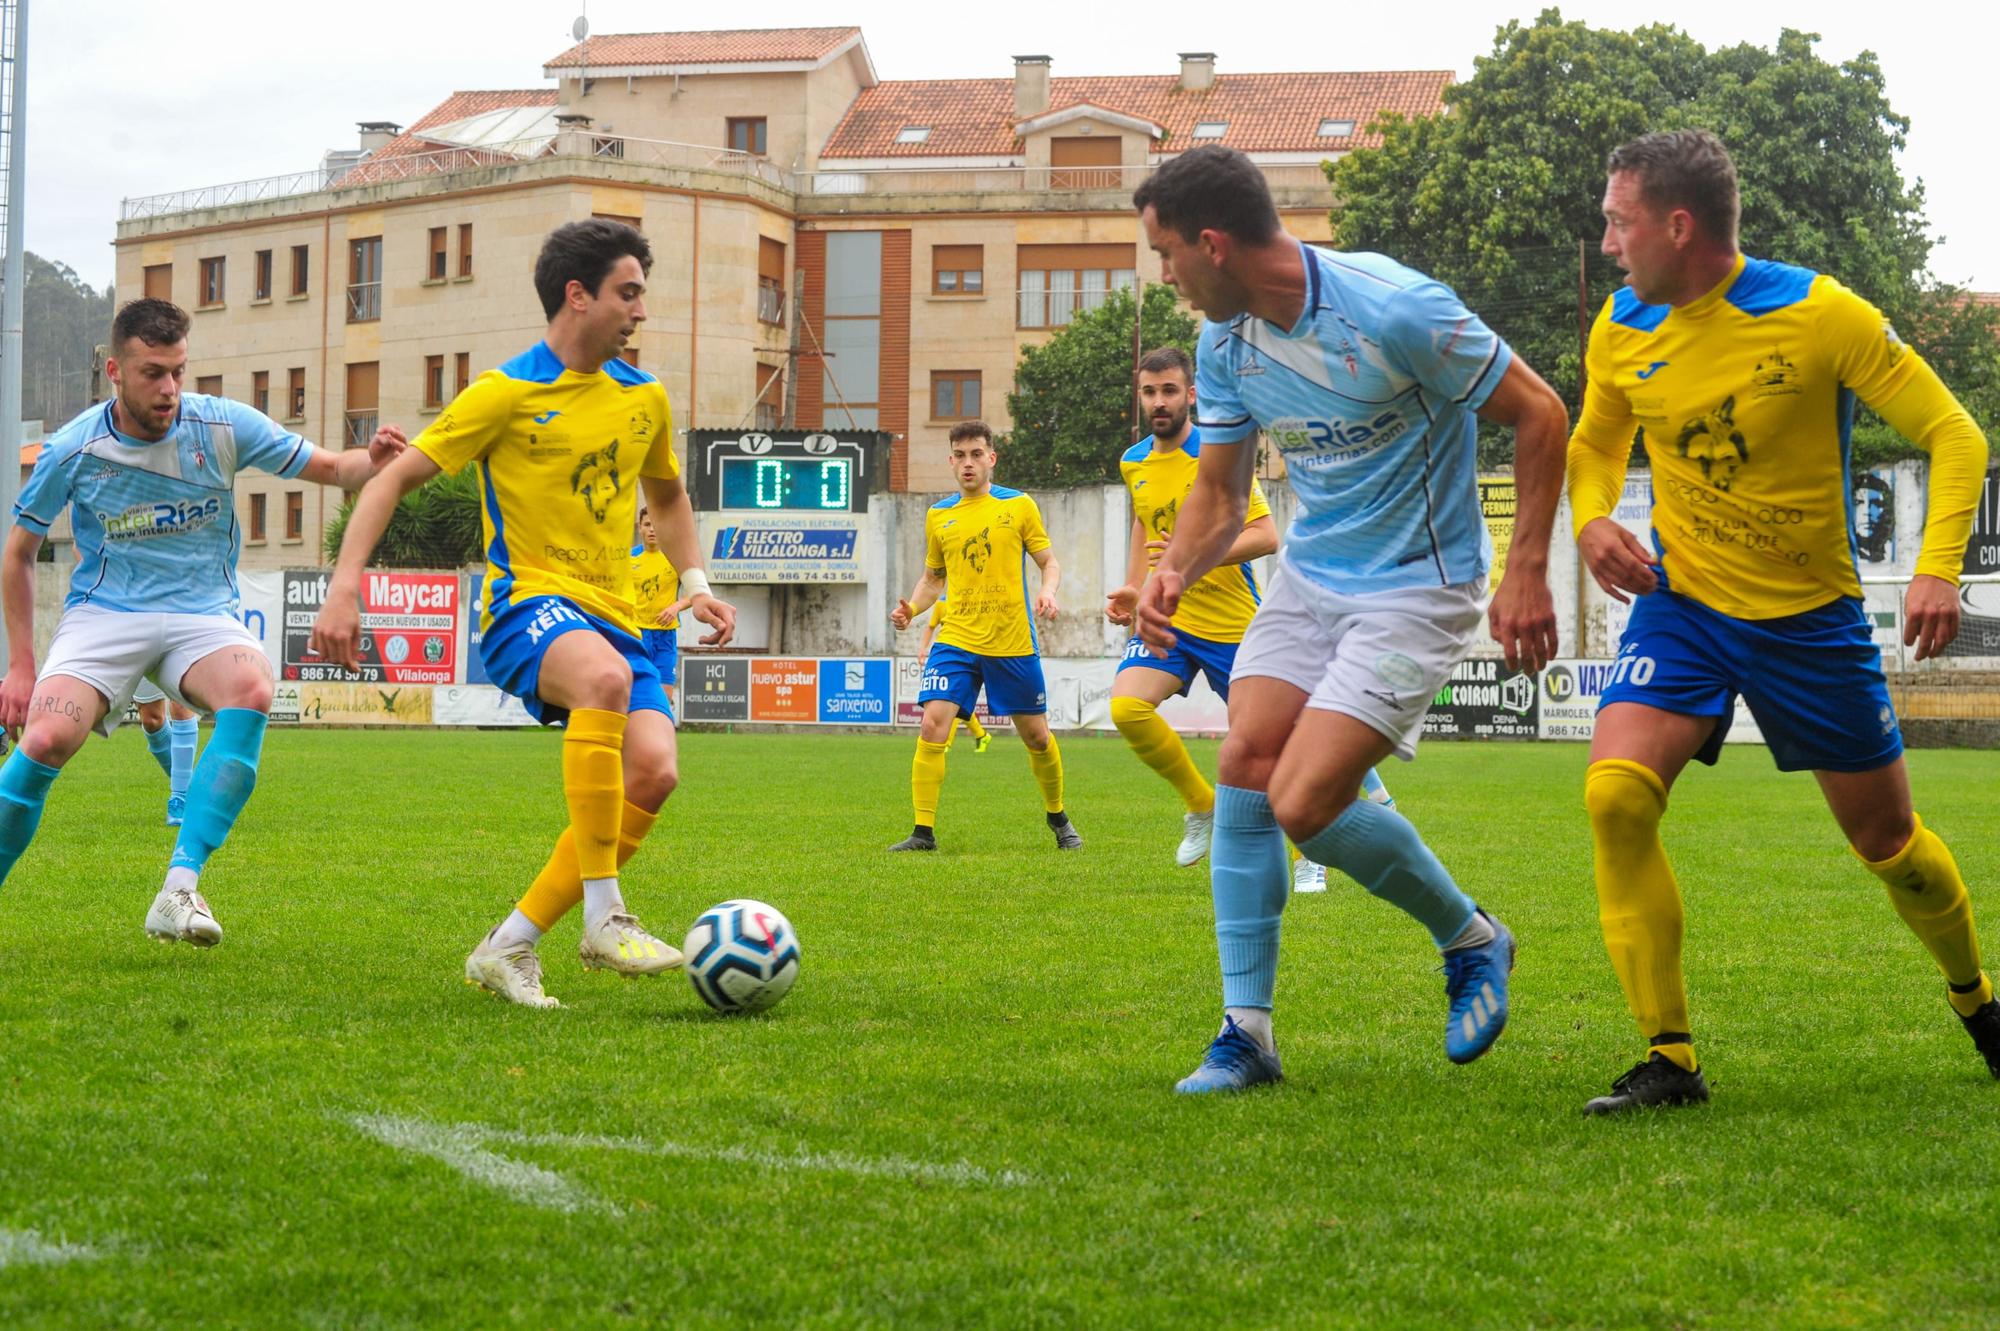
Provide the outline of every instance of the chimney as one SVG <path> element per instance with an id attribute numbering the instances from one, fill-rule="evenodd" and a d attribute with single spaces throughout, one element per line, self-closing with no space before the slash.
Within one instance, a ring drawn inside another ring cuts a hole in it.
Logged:
<path id="1" fill-rule="evenodd" d="M 371 153 L 385 146 L 400 134 L 401 126 L 391 122 L 359 122 L 359 144 L 362 154 Z"/>
<path id="2" fill-rule="evenodd" d="M 1051 99 L 1050 74 L 1051 58 L 1046 55 L 1015 55 L 1014 107 L 1016 119 L 1028 119 L 1046 112 L 1049 108 Z"/>
<path id="3" fill-rule="evenodd" d="M 1212 52 L 1179 53 L 1180 65 L 1179 87 L 1185 91 L 1198 91 L 1210 88 L 1214 84 L 1216 55 Z"/>

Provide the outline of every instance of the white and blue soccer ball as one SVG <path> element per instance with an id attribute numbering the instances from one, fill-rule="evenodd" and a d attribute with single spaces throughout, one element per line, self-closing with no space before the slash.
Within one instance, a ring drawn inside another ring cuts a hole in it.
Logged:
<path id="1" fill-rule="evenodd" d="M 735 899 L 718 904 L 702 914 L 689 931 L 683 950 L 688 974 L 698 995 L 717 1011 L 730 1014 L 761 1012 L 775 1005 L 792 987 L 799 972 L 800 954 L 796 933 L 788 919 L 774 907 L 756 900 Z"/>

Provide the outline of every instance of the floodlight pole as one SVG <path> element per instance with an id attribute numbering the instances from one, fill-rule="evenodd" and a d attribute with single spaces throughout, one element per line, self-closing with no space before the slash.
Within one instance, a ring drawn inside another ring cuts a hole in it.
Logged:
<path id="1" fill-rule="evenodd" d="M 4 267 L 0 267 L 0 545 L 11 533 L 13 508 L 20 488 L 19 463 L 21 445 L 24 294 L 25 151 L 24 120 L 29 0 L 13 0 L 9 7 L 13 26 L 8 74 L 10 81 L 6 108 L 7 172 Z M 0 661 L 8 650 L 4 620 L 0 618 Z"/>

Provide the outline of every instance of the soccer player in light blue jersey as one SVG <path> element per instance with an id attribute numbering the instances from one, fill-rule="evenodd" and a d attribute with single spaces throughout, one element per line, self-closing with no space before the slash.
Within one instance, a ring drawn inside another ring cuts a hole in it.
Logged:
<path id="1" fill-rule="evenodd" d="M 1213 569 L 1242 530 L 1255 470 L 1258 430 L 1282 453 L 1298 503 L 1273 579 L 1240 646 L 1231 675 L 1228 734 L 1221 749 L 1210 867 L 1226 1009 L 1221 1031 L 1181 1092 L 1236 1090 L 1281 1077 L 1270 1021 L 1287 880 L 1284 840 L 1417 918 L 1443 953 L 1448 1003 L 1446 1054 L 1461 1064 L 1485 1054 L 1506 1024 L 1513 936 L 1467 895 L 1399 812 L 1358 796 L 1365 772 L 1391 755 L 1411 759 L 1428 704 L 1469 649 L 1481 619 L 1491 550 L 1476 495 L 1476 416 L 1515 428 L 1519 514 L 1504 578 L 1486 615 L 1511 668 L 1539 669 L 1556 651 L 1555 613 L 1545 574 L 1550 530 L 1563 477 L 1568 414 L 1552 390 L 1444 286 L 1379 255 L 1329 253 L 1285 235 L 1262 174 L 1241 152 L 1205 145 L 1169 161 L 1135 193 L 1134 203 L 1167 280 L 1206 317 L 1197 348 L 1197 415 L 1203 441 L 1195 482 L 1137 610 L 1141 639 L 1164 658 L 1177 641 L 1171 621 L 1184 591 Z"/>
<path id="2" fill-rule="evenodd" d="M 150 677 L 169 699 L 214 715 L 213 735 L 191 773 L 184 814 L 165 881 L 147 916 L 146 930 L 156 938 L 210 946 L 222 933 L 199 888 L 199 876 L 229 831 L 253 789 L 273 686 L 263 647 L 237 617 L 236 565 L 240 543 L 232 493 L 235 473 L 246 466 L 354 491 L 406 444 L 394 426 L 378 431 L 367 450 L 323 451 L 247 406 L 219 397 L 182 393 L 190 319 L 170 301 L 147 299 L 127 303 L 115 315 L 107 370 L 117 394 L 77 416 L 49 439 L 22 491 L 0 561 L 0 589 L 9 641 L 8 669 L 0 690 L 0 723 L 20 741 L 0 769 L 0 881 L 4 881 L 34 836 L 50 786 L 93 729 L 109 736 L 144 677 Z M 46 533 L 68 507 L 78 555 L 61 619 L 40 670 L 35 655 L 32 565 Z"/>

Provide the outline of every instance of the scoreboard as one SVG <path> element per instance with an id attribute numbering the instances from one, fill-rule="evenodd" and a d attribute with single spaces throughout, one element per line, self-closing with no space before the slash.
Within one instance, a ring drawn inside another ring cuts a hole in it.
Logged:
<path id="1" fill-rule="evenodd" d="M 690 494 L 697 512 L 707 569 L 718 583 L 863 583 L 863 562 L 871 531 L 869 496 L 889 490 L 890 434 L 876 431 L 740 431 L 698 430 L 689 432 Z"/>

